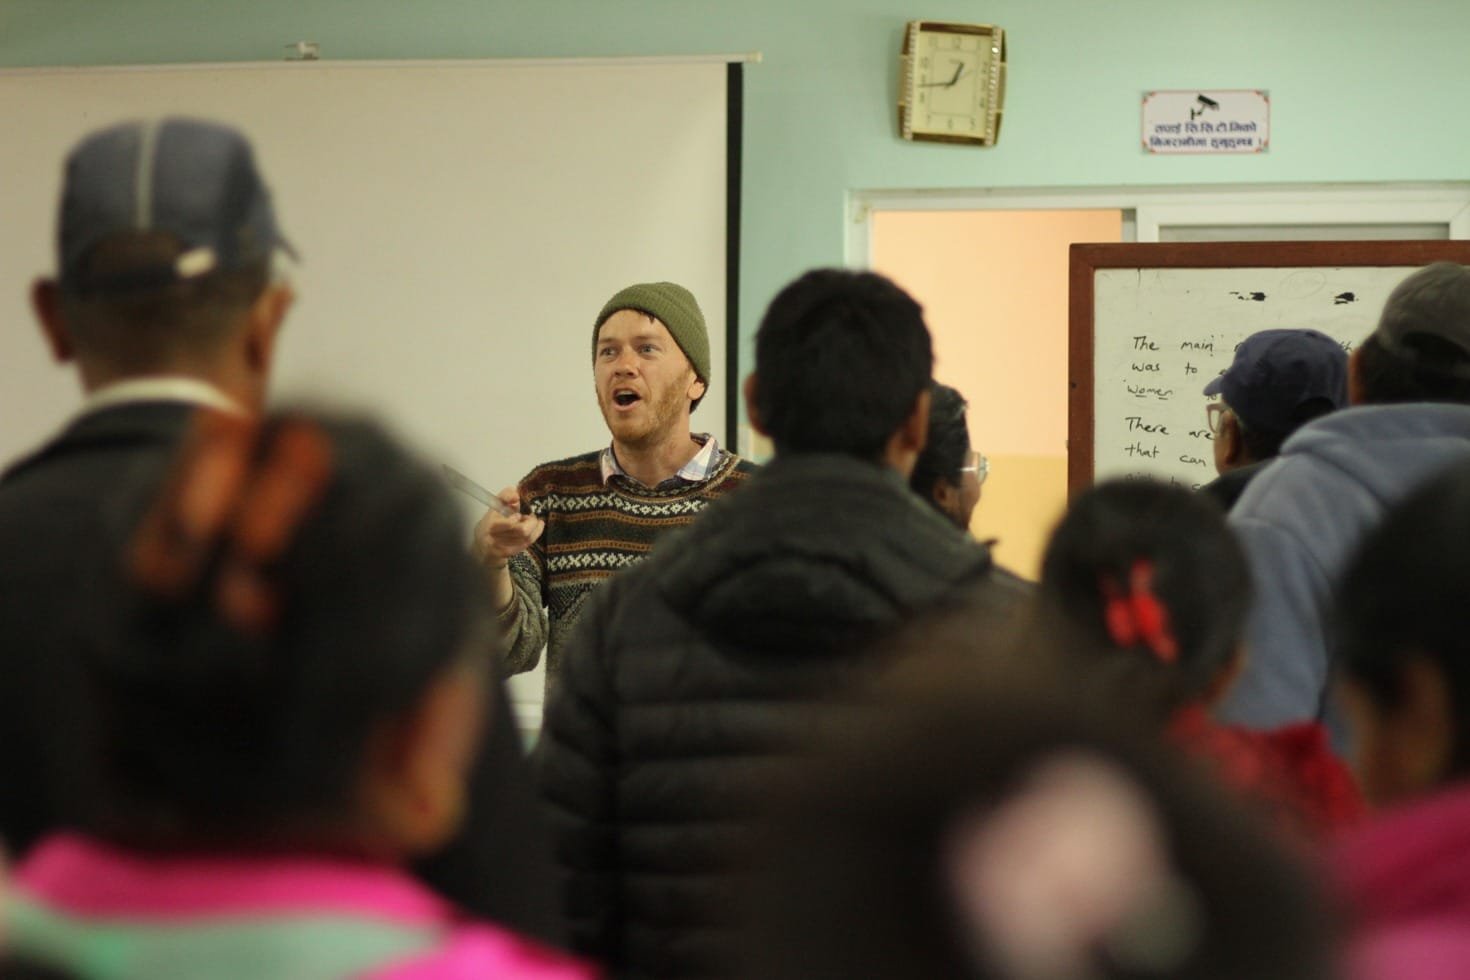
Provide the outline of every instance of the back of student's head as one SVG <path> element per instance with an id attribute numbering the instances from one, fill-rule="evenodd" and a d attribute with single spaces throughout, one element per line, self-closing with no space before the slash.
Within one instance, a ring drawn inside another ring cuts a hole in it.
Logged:
<path id="1" fill-rule="evenodd" d="M 163 846 L 187 840 L 278 839 L 305 832 L 313 841 L 348 826 L 370 836 L 378 828 L 358 810 L 369 790 L 366 767 L 405 761 L 434 722 L 421 714 L 427 700 L 443 695 L 446 715 L 463 710 L 472 729 L 491 652 L 482 587 L 464 550 L 462 517 L 431 470 L 413 459 L 374 423 L 285 413 L 260 422 L 201 412 L 193 432 L 129 538 L 118 586 L 99 603 L 89 667 L 99 723 L 100 831 Z M 453 776 L 439 773 L 428 780 L 456 793 Z M 445 758 L 431 764 L 453 768 L 465 760 Z M 429 840 L 394 840 L 415 847 Z"/>
<path id="2" fill-rule="evenodd" d="M 1340 406 L 1326 398 L 1315 398 L 1302 401 L 1289 416 L 1285 428 L 1281 430 L 1259 429 L 1242 425 L 1241 437 L 1248 458 L 1257 461 L 1267 460 L 1279 454 L 1283 444 L 1295 431 L 1311 421 L 1336 411 Z"/>
<path id="3" fill-rule="evenodd" d="M 1470 631 L 1466 630 L 1465 610 L 1470 607 L 1470 513 L 1470 467 L 1462 464 L 1438 477 L 1397 506 L 1365 540 L 1342 583 L 1338 596 L 1338 651 L 1349 686 L 1361 692 L 1371 712 L 1385 719 L 1406 719 L 1425 741 L 1436 743 L 1438 761 L 1425 766 L 1401 764 L 1394 780 L 1401 785 L 1385 795 L 1365 771 L 1365 789 L 1379 797 L 1404 795 L 1410 781 L 1421 792 L 1440 782 L 1470 776 Z"/>
<path id="4" fill-rule="evenodd" d="M 917 400 L 929 385 L 933 360 L 930 336 L 919 305 L 894 283 L 875 273 L 827 269 L 810 271 L 784 288 L 768 307 L 757 334 L 752 400 L 761 427 L 771 438 L 778 453 L 830 452 L 875 459 L 914 409 Z"/>
<path id="5" fill-rule="evenodd" d="M 1127 479 L 1099 483 L 1075 498 L 1053 533 L 1043 559 L 1040 591 L 1045 621 L 1084 650 L 1117 653 L 1110 666 L 1136 681 L 1133 687 L 1145 697 L 1159 697 L 1158 707 L 1167 710 L 1202 697 L 1236 656 L 1250 599 L 1249 568 L 1217 505 L 1207 497 L 1153 480 Z"/>
<path id="6" fill-rule="evenodd" d="M 1308 883 L 1251 819 L 1163 746 L 1057 689 L 1010 672 L 1004 682 L 959 680 L 949 668 L 960 658 L 943 654 L 928 692 L 915 687 L 830 716 L 830 728 L 775 788 L 764 846 L 755 857 L 744 975 L 769 980 L 871 977 L 889 980 L 1082 980 L 1086 978 L 1305 978 L 1329 976 L 1323 915 Z M 935 653 L 934 639 L 919 631 L 910 638 Z"/>
<path id="7" fill-rule="evenodd" d="M 270 259 L 263 257 L 246 262 L 239 268 L 217 270 L 200 276 L 130 288 L 91 288 L 91 284 L 125 281 L 138 270 L 174 264 L 188 248 L 166 232 L 128 232 L 112 236 L 90 249 L 79 263 L 73 278 L 60 293 L 68 332 L 77 356 L 102 362 L 115 371 L 134 374 L 167 369 L 178 364 L 211 361 L 239 327 L 246 314 L 270 283 Z"/>
<path id="8" fill-rule="evenodd" d="M 19 956 L 0 954 L 0 980 L 84 980 L 81 977 L 60 967 Z"/>
<path id="9" fill-rule="evenodd" d="M 1354 369 L 1360 402 L 1371 404 L 1418 402 L 1470 403 L 1470 268 L 1452 262 L 1438 262 L 1417 271 L 1396 286 L 1386 302 L 1376 330 L 1358 347 Z"/>
<path id="10" fill-rule="evenodd" d="M 967 402 L 957 390 L 934 381 L 931 385 L 931 401 L 927 441 L 915 464 L 910 480 L 910 486 L 924 499 L 932 501 L 935 484 L 942 481 L 958 485 L 971 448 L 966 416 Z"/>

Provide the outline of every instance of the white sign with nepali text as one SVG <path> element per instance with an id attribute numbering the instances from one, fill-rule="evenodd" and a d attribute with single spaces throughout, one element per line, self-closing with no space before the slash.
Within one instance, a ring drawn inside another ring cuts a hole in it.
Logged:
<path id="1" fill-rule="evenodd" d="M 1269 144 L 1270 99 L 1264 90 L 1172 90 L 1145 92 L 1142 102 L 1142 144 L 1145 152 L 1157 154 L 1230 154 L 1266 152 Z"/>

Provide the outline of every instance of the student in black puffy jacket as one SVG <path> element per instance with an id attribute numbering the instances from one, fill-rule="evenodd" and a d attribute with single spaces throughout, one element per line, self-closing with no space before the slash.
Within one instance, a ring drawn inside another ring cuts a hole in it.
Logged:
<path id="1" fill-rule="evenodd" d="M 962 599 L 974 606 L 978 622 L 1009 622 L 1027 595 L 1014 578 L 996 573 L 988 552 L 914 495 L 905 483 L 925 440 L 932 361 L 930 339 L 918 304 L 885 278 L 871 274 L 821 269 L 799 278 L 774 299 L 756 338 L 756 371 L 745 385 L 752 423 L 773 439 L 777 455 L 740 493 L 717 501 L 687 530 L 658 544 L 651 559 L 603 588 L 571 643 L 560 689 L 549 704 L 540 755 L 543 790 L 553 810 L 573 945 L 604 962 L 615 977 L 719 977 L 734 960 L 732 914 L 755 813 L 777 771 L 819 712 L 815 709 L 877 664 L 863 649 L 873 635 L 940 601 Z"/>

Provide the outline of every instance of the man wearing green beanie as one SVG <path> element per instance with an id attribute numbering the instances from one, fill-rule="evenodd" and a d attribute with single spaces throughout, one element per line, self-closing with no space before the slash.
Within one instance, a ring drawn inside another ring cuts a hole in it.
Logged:
<path id="1" fill-rule="evenodd" d="M 547 694 L 555 687 L 563 647 L 591 590 L 613 573 L 640 561 L 665 532 L 688 525 L 712 500 L 740 485 L 755 467 L 719 446 L 713 435 L 691 432 L 691 414 L 707 393 L 711 376 L 708 333 L 702 311 L 690 290 L 668 281 L 628 285 L 606 302 L 594 320 L 591 349 L 596 398 L 613 440 L 607 448 L 538 466 L 515 487 L 501 492 L 501 498 L 521 515 L 510 519 L 490 510 L 475 528 L 475 551 L 486 568 L 505 638 L 505 673 L 524 672 L 537 666 L 543 645 L 547 650 Z"/>

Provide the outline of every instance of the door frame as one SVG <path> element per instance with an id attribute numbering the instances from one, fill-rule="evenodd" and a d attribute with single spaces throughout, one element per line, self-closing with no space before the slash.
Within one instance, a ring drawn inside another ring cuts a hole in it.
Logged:
<path id="1" fill-rule="evenodd" d="M 1470 181 L 1425 184 L 1216 185 L 1211 187 L 994 189 L 990 188 L 909 190 L 897 189 L 860 189 L 847 192 L 844 264 L 863 269 L 871 264 L 872 216 L 876 211 L 1063 210 L 1114 209 L 1123 211 L 1123 242 L 1157 242 L 1163 228 L 1195 226 L 1347 225 L 1444 224 L 1449 239 L 1470 239 Z"/>

